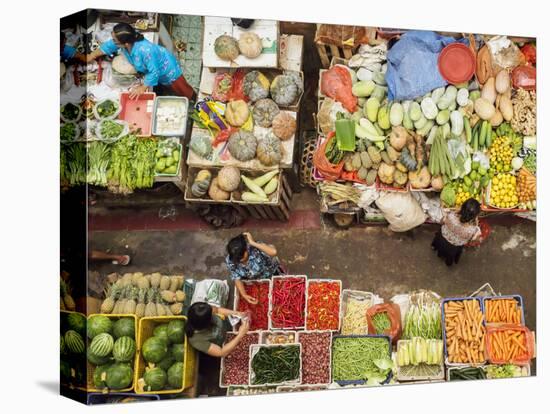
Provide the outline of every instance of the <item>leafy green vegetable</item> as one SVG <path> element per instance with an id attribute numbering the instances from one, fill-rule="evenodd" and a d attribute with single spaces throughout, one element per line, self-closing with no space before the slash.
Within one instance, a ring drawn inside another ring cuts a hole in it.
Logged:
<path id="1" fill-rule="evenodd" d="M 455 191 L 451 185 L 445 185 L 442 191 L 440 196 L 441 200 L 446 204 L 444 205 L 451 207 L 455 205 L 456 200 L 456 196 Z"/>
<path id="2" fill-rule="evenodd" d="M 524 161 L 523 166 L 529 171 L 534 174 L 536 174 L 536 150 L 531 150 L 525 158 Z"/>
<path id="3" fill-rule="evenodd" d="M 89 143 L 87 152 L 88 158 L 88 165 L 87 182 L 92 185 L 105 186 L 107 185 L 107 171 L 110 160 L 110 147 L 108 144 L 97 141 Z"/>
<path id="4" fill-rule="evenodd" d="M 95 106 L 96 110 L 100 117 L 101 118 L 108 118 L 114 115 L 118 109 L 119 107 L 118 103 L 115 102 L 109 99 L 108 99 Z"/>
<path id="5" fill-rule="evenodd" d="M 100 128 L 100 134 L 102 138 L 107 139 L 114 139 L 119 137 L 123 130 L 124 126 L 117 122 L 110 120 L 106 120 L 101 123 Z"/>
<path id="6" fill-rule="evenodd" d="M 504 365 L 490 365 L 486 367 L 487 377 L 496 379 L 497 378 L 505 378 L 522 377 L 522 370 L 520 366 L 509 364 Z"/>
<path id="7" fill-rule="evenodd" d="M 76 124 L 71 122 L 67 122 L 67 123 L 62 124 L 60 128 L 60 137 L 61 141 L 73 141 L 77 138 L 76 136 L 77 128 Z"/>
<path id="8" fill-rule="evenodd" d="M 372 317 L 374 328 L 375 326 L 375 333 L 378 334 L 382 334 L 391 328 L 391 322 L 387 312 L 381 312 L 376 314 Z"/>
<path id="9" fill-rule="evenodd" d="M 68 176 L 70 185 L 80 185 L 86 183 L 86 150 L 85 143 L 76 143 L 71 145 L 67 146 L 67 150 L 66 157 L 68 169 Z"/>
<path id="10" fill-rule="evenodd" d="M 76 105 L 71 103 L 67 103 L 61 107 L 61 114 L 65 120 L 73 121 L 77 120 L 79 116 L 81 111 L 80 107 Z"/>

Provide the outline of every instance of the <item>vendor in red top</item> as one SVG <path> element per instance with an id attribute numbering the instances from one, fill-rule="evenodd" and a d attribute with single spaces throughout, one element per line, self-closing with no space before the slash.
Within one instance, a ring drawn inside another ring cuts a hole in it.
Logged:
<path id="1" fill-rule="evenodd" d="M 195 92 L 185 79 L 176 57 L 165 48 L 151 42 L 127 23 L 120 23 L 114 26 L 112 33 L 112 39 L 102 44 L 98 49 L 87 55 L 87 61 L 90 62 L 104 55 L 113 55 L 121 51 L 137 71 L 145 75 L 143 84 L 132 88 L 129 96 L 134 99 L 158 85 L 169 86 L 175 95 L 182 96 L 192 99 L 196 96 Z"/>
<path id="2" fill-rule="evenodd" d="M 257 304 L 257 300 L 246 293 L 242 280 L 268 279 L 275 275 L 281 274 L 277 254 L 276 248 L 272 245 L 257 242 L 252 238 L 251 234 L 245 232 L 229 241 L 227 248 L 228 255 L 225 260 L 227 266 L 231 274 L 231 278 L 235 281 L 235 285 L 241 297 L 251 304 Z"/>
<path id="3" fill-rule="evenodd" d="M 463 247 L 470 242 L 475 241 L 481 237 L 481 230 L 478 223 L 478 218 L 480 211 L 480 204 L 477 200 L 470 198 L 463 203 L 459 212 L 450 211 L 444 215 L 441 228 L 432 242 L 432 248 L 437 252 L 439 257 L 444 259 L 447 265 L 450 266 L 454 263 L 457 264 L 463 251 Z"/>

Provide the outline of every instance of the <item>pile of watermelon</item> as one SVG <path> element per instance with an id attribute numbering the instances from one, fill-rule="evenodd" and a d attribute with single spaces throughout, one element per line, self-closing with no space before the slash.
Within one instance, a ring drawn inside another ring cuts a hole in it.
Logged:
<path id="1" fill-rule="evenodd" d="M 185 351 L 184 342 L 185 335 L 184 331 L 185 325 L 182 320 L 174 320 L 167 323 L 157 324 L 153 331 L 153 335 L 146 339 L 143 344 L 141 350 L 142 357 L 146 363 L 146 367 L 142 377 L 139 381 L 139 386 L 143 388 L 143 391 L 150 392 L 165 390 L 174 390 L 175 392 L 183 387 L 184 359 L 184 355 Z"/>
<path id="2" fill-rule="evenodd" d="M 93 373 L 93 380 L 95 388 L 117 390 L 131 388 L 133 380 L 136 349 L 135 332 L 135 318 L 123 318 L 115 319 L 102 315 L 93 315 L 88 319 L 87 328 L 87 335 L 89 342 L 87 353 L 87 359 L 94 368 Z"/>
<path id="3" fill-rule="evenodd" d="M 86 317 L 82 314 L 74 312 L 61 312 L 60 352 L 60 375 L 61 383 L 81 387 L 86 386 L 86 359 L 85 350 L 86 322 Z"/>

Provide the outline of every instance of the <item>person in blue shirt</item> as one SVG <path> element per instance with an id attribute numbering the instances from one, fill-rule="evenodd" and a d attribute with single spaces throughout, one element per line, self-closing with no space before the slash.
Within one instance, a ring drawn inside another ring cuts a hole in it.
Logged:
<path id="1" fill-rule="evenodd" d="M 60 43 L 60 61 L 65 62 L 75 59 L 81 62 L 86 62 L 87 60 L 85 55 L 78 52 L 77 53 L 77 49 L 72 46 L 66 45 L 66 36 L 64 32 L 61 32 Z"/>
<path id="2" fill-rule="evenodd" d="M 268 279 L 275 275 L 283 273 L 277 258 L 277 251 L 274 246 L 255 241 L 250 233 L 245 232 L 238 236 L 231 239 L 227 245 L 227 255 L 225 260 L 226 264 L 240 296 L 248 302 L 252 304 L 256 304 L 257 300 L 246 293 L 242 280 Z"/>
<path id="3" fill-rule="evenodd" d="M 165 48 L 149 41 L 140 33 L 127 23 L 120 23 L 114 26 L 112 33 L 112 39 L 104 43 L 97 49 L 87 56 L 87 61 L 91 62 L 101 56 L 107 55 L 111 56 L 121 52 L 138 72 L 144 74 L 143 84 L 132 88 L 130 92 L 130 97 L 135 98 L 153 88 L 161 85 L 170 87 L 174 94 L 192 99 L 195 97 L 195 92 L 185 79 L 176 57 Z"/>

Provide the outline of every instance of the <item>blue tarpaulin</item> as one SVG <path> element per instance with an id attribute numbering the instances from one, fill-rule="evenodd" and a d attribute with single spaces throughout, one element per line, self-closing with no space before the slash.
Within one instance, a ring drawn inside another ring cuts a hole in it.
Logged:
<path id="1" fill-rule="evenodd" d="M 430 31 L 408 31 L 399 39 L 387 53 L 387 64 L 386 81 L 388 85 L 388 99 L 401 101 L 420 97 L 437 88 L 445 86 L 448 82 L 441 76 L 437 65 L 439 54 L 444 47 L 451 43 L 457 42 L 455 38 L 442 36 Z M 468 44 L 467 39 L 460 39 L 461 43 Z"/>

